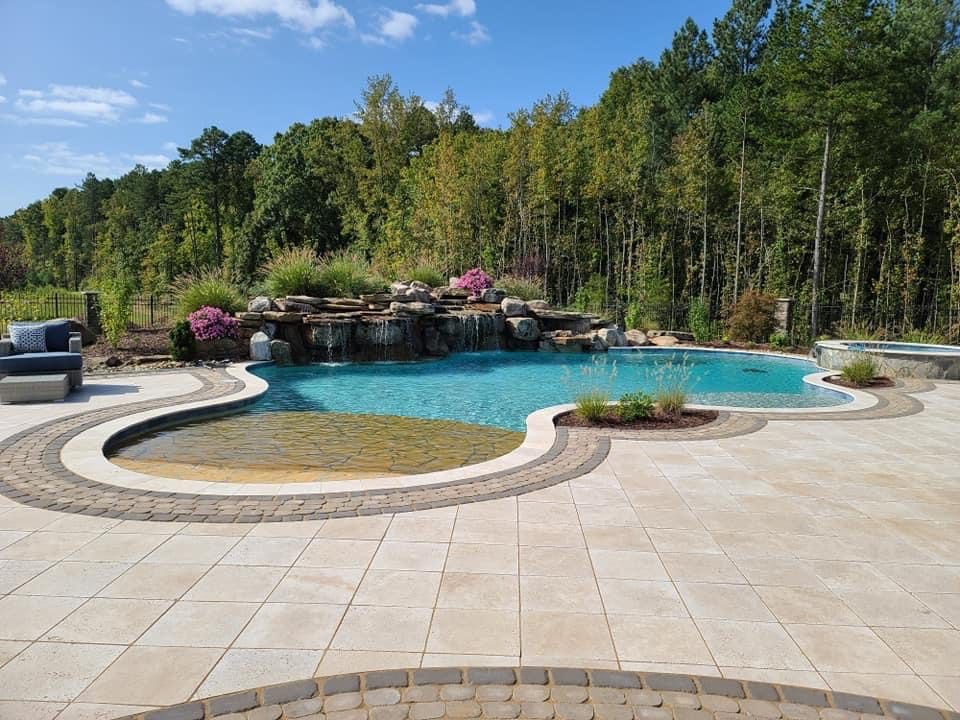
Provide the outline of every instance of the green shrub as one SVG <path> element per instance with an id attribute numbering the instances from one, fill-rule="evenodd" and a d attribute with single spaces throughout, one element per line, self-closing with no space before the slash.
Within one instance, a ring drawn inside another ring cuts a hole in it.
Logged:
<path id="1" fill-rule="evenodd" d="M 842 368 L 841 375 L 846 381 L 857 386 L 868 386 L 877 374 L 878 367 L 874 359 L 868 355 L 864 355 L 849 362 Z"/>
<path id="2" fill-rule="evenodd" d="M 132 306 L 136 291 L 132 281 L 121 273 L 117 275 L 102 279 L 99 283 L 99 307 L 101 327 L 106 338 L 111 345 L 116 347 L 128 328 L 132 314 Z"/>
<path id="3" fill-rule="evenodd" d="M 658 366 L 654 373 L 655 390 L 654 399 L 657 414 L 667 417 L 675 417 L 681 414 L 688 398 L 689 389 L 692 385 L 692 367 L 685 354 L 679 364 L 671 360 Z"/>
<path id="4" fill-rule="evenodd" d="M 831 330 L 830 334 L 819 339 L 828 339 L 833 338 L 853 340 L 881 340 L 885 339 L 886 333 L 883 328 L 876 328 L 865 323 L 837 323 Z"/>
<path id="5" fill-rule="evenodd" d="M 650 417 L 653 413 L 655 408 L 653 399 L 647 394 L 643 392 L 636 392 L 622 395 L 616 408 L 616 411 L 621 420 L 625 422 L 633 422 Z"/>
<path id="6" fill-rule="evenodd" d="M 358 252 L 347 249 L 334 252 L 326 256 L 321 260 L 319 276 L 321 283 L 329 294 L 341 297 L 354 297 L 364 294 L 382 291 L 387 287 L 386 281 L 376 275 L 373 271 L 369 262 Z"/>
<path id="7" fill-rule="evenodd" d="M 285 248 L 273 255 L 265 267 L 266 273 L 263 285 L 268 295 L 275 298 L 291 295 L 321 296 L 326 293 L 320 271 L 320 260 L 310 247 Z"/>
<path id="8" fill-rule="evenodd" d="M 582 418 L 591 422 L 597 422 L 602 420 L 606 415 L 608 411 L 609 394 L 600 390 L 592 390 L 579 394 L 575 399 L 576 409 L 576 414 Z"/>
<path id="9" fill-rule="evenodd" d="M 577 290 L 573 304 L 577 311 L 598 314 L 603 312 L 606 306 L 607 292 L 607 280 L 601 275 L 595 274 L 590 276 L 586 283 Z"/>
<path id="10" fill-rule="evenodd" d="M 909 343 L 942 345 L 947 343 L 947 338 L 942 334 L 935 331 L 916 329 L 908 329 L 902 334 L 901 341 Z"/>
<path id="11" fill-rule="evenodd" d="M 216 307 L 228 313 L 244 310 L 246 306 L 245 297 L 229 274 L 221 269 L 205 271 L 198 275 L 188 275 L 179 277 L 173 284 L 178 314 L 182 319 L 203 306 Z"/>
<path id="12" fill-rule="evenodd" d="M 777 331 L 772 334 L 769 339 L 769 344 L 774 347 L 781 350 L 788 348 L 790 344 L 789 338 L 784 332 Z"/>
<path id="13" fill-rule="evenodd" d="M 649 314 L 644 306 L 639 303 L 632 303 L 626 307 L 625 318 L 625 323 L 626 329 L 637 329 L 645 331 L 661 329 L 662 323 L 655 317 Z"/>
<path id="14" fill-rule="evenodd" d="M 506 275 L 496 282 L 496 287 L 506 292 L 507 296 L 526 300 L 543 299 L 545 295 L 541 281 L 515 276 Z"/>
<path id="15" fill-rule="evenodd" d="M 709 305 L 705 301 L 698 299 L 694 299 L 691 303 L 688 313 L 688 325 L 697 342 L 706 342 L 713 339 L 713 332 L 710 317 Z"/>
<path id="16" fill-rule="evenodd" d="M 446 286 L 448 282 L 448 278 L 440 271 L 429 265 L 422 264 L 415 267 L 408 273 L 404 275 L 404 280 L 421 282 L 433 288 Z"/>
<path id="17" fill-rule="evenodd" d="M 196 344 L 195 337 L 191 329 L 190 322 L 186 320 L 180 320 L 174 326 L 169 333 L 169 341 L 168 346 L 171 357 L 175 360 L 182 361 L 191 360 L 195 356 L 196 350 Z"/>
<path id="18" fill-rule="evenodd" d="M 775 322 L 776 298 L 753 291 L 748 291 L 741 296 L 737 302 L 729 321 L 729 332 L 732 339 L 744 342 L 762 343 L 768 340 L 775 328 Z"/>

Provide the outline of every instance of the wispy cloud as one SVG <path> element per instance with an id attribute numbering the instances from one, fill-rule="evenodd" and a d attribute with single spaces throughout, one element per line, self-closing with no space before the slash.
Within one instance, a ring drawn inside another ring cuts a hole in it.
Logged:
<path id="1" fill-rule="evenodd" d="M 73 119 L 52 117 L 25 117 L 20 115 L 9 113 L 2 113 L 0 116 L 0 121 L 22 126 L 39 126 L 62 127 L 86 127 L 85 123 Z"/>
<path id="2" fill-rule="evenodd" d="M 167 116 L 157 113 L 147 112 L 136 121 L 143 124 L 159 124 L 166 123 L 168 120 Z"/>
<path id="3" fill-rule="evenodd" d="M 5 75 L 2 73 L 0 73 L 0 87 L 1 87 L 7 84 L 7 80 Z"/>
<path id="4" fill-rule="evenodd" d="M 138 164 L 151 169 L 163 168 L 170 162 L 170 158 L 162 154 L 127 154 L 109 155 L 102 152 L 87 153 L 74 151 L 67 142 L 48 142 L 32 146 L 29 152 L 23 155 L 22 159 L 28 167 L 41 174 L 62 176 L 81 177 L 90 171 L 100 176 L 114 176 L 122 174 Z"/>
<path id="5" fill-rule="evenodd" d="M 467 17 L 474 15 L 476 11 L 476 5 L 475 0 L 450 0 L 449 2 L 441 4 L 430 3 L 418 4 L 417 8 L 429 14 L 445 17 L 456 15 Z"/>
<path id="6" fill-rule="evenodd" d="M 355 25 L 352 15 L 343 7 L 330 0 L 166 0 L 167 4 L 176 11 L 189 15 L 200 13 L 207 13 L 222 17 L 252 17 L 274 16 L 287 25 L 309 33 L 334 25 L 341 24 L 351 28 Z"/>
<path id="7" fill-rule="evenodd" d="M 136 106 L 137 102 L 133 96 L 124 91 L 109 88 L 51 84 L 46 91 L 27 89 L 19 91 L 15 106 L 20 112 L 32 115 L 66 115 L 104 121 L 117 121 L 124 110 Z"/>
<path id="8" fill-rule="evenodd" d="M 487 28 L 479 22 L 474 20 L 470 24 L 470 30 L 467 32 L 459 32 L 455 31 L 451 34 L 457 38 L 475 46 L 488 42 L 491 38 Z"/>
<path id="9" fill-rule="evenodd" d="M 304 41 L 304 45 L 309 48 L 313 50 L 321 50 L 326 47 L 326 43 L 320 38 L 316 36 L 311 36 Z"/>
<path id="10" fill-rule="evenodd" d="M 172 108 L 170 105 L 163 103 L 152 102 L 147 104 L 150 107 L 159 110 L 163 112 L 171 112 Z"/>
<path id="11" fill-rule="evenodd" d="M 0 96 L 0 104 L 5 103 L 6 101 L 6 97 L 1 95 Z"/>
<path id="12" fill-rule="evenodd" d="M 231 29 L 234 34 L 243 38 L 258 39 L 267 40 L 271 38 L 273 33 L 272 28 L 267 27 L 262 29 L 239 27 Z"/>
<path id="13" fill-rule="evenodd" d="M 388 10 L 379 16 L 379 23 L 376 34 L 364 34 L 360 36 L 364 42 L 383 45 L 393 42 L 398 43 L 412 38 L 419 21 L 417 17 L 409 13 L 393 10 Z"/>
<path id="14" fill-rule="evenodd" d="M 472 114 L 474 119 L 478 125 L 488 127 L 492 125 L 496 115 L 491 111 L 479 111 Z"/>
<path id="15" fill-rule="evenodd" d="M 133 79 L 128 82 L 132 87 L 140 89 L 148 88 L 149 86 L 145 83 L 137 79 Z"/>

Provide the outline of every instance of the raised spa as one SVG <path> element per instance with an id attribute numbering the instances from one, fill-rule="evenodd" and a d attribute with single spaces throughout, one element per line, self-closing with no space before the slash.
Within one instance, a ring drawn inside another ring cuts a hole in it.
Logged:
<path id="1" fill-rule="evenodd" d="M 814 350 L 814 356 L 821 367 L 839 370 L 851 361 L 867 354 L 876 362 L 880 374 L 895 377 L 905 377 L 955 380 L 960 379 L 960 347 L 942 345 L 854 340 L 817 341 Z"/>

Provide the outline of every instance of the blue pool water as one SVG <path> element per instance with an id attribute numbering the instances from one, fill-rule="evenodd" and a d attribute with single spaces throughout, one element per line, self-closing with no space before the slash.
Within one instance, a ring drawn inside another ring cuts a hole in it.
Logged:
<path id="1" fill-rule="evenodd" d="M 589 385 L 607 386 L 613 399 L 629 391 L 655 392 L 659 378 L 689 374 L 689 402 L 744 407 L 814 407 L 839 405 L 849 401 L 848 395 L 803 383 L 802 377 L 817 370 L 815 364 L 803 360 L 751 354 L 702 351 L 640 351 L 601 355 L 524 352 L 486 352 L 454 354 L 443 360 L 403 363 L 382 363 L 277 367 L 269 364 L 253 370 L 271 384 L 267 394 L 251 407 L 252 412 L 307 410 L 391 415 L 452 420 L 523 431 L 526 415 L 540 408 L 570 402 Z"/>

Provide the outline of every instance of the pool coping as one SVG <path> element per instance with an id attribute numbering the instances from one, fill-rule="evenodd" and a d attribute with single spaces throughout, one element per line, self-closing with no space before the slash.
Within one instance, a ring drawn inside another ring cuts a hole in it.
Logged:
<path id="1" fill-rule="evenodd" d="M 526 430 L 522 444 L 507 454 L 483 462 L 452 469 L 412 475 L 371 477 L 362 479 L 283 483 L 237 483 L 180 479 L 146 474 L 115 465 L 105 456 L 108 448 L 122 440 L 149 430 L 190 419 L 229 412 L 254 402 L 268 390 L 269 383 L 249 370 L 271 363 L 251 361 L 226 367 L 225 371 L 242 385 L 238 392 L 210 400 L 186 401 L 175 405 L 150 409 L 104 422 L 76 434 L 62 448 L 60 458 L 66 469 L 84 478 L 129 489 L 209 495 L 238 495 L 270 497 L 288 495 L 321 495 L 330 493 L 440 486 L 452 482 L 468 481 L 496 473 L 510 473 L 544 457 L 557 443 L 556 417 L 576 408 L 573 404 L 556 405 L 534 411 L 526 417 Z M 851 397 L 851 401 L 842 405 L 811 408 L 747 408 L 732 406 L 690 404 L 690 408 L 768 416 L 787 415 L 791 417 L 854 412 L 877 406 L 878 398 L 871 394 L 827 384 L 824 379 L 835 372 L 815 372 L 802 378 L 806 383 Z M 701 349 L 706 352 L 729 352 L 780 357 L 784 355 L 751 351 L 716 349 Z M 786 355 L 793 359 L 808 360 L 797 355 Z M 657 348 L 655 352 L 674 348 Z"/>

